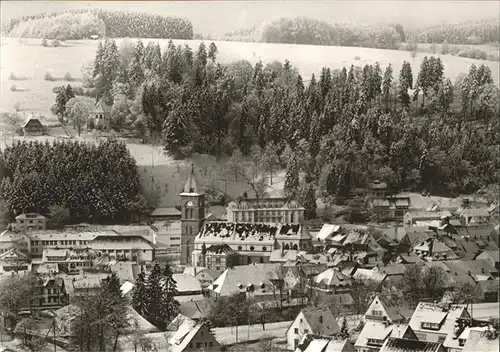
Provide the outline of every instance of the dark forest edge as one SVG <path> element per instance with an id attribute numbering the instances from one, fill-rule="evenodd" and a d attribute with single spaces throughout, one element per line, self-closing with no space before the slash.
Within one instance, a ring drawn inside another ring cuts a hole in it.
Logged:
<path id="1" fill-rule="evenodd" d="M 160 38 L 193 39 L 193 26 L 188 19 L 152 14 L 121 11 L 117 10 L 83 9 L 55 13 L 31 15 L 15 18 L 6 23 L 2 23 L 2 33 L 9 36 L 27 38 L 42 38 L 64 40 L 72 40 L 85 39 L 95 35 L 101 38 L 107 37 L 111 38 L 128 37 Z"/>

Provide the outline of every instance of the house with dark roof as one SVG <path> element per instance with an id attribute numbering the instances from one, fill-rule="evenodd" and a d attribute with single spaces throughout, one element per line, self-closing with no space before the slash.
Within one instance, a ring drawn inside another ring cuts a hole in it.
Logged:
<path id="1" fill-rule="evenodd" d="M 30 307 L 37 309 L 54 309 L 59 308 L 68 303 L 68 298 L 66 294 L 65 283 L 63 278 L 45 275 L 37 278 L 35 282 L 34 287 L 30 296 Z"/>
<path id="2" fill-rule="evenodd" d="M 210 306 L 209 301 L 205 299 L 197 300 L 188 301 L 180 303 L 179 310 L 180 314 L 196 321 L 200 320 L 207 317 L 210 311 Z"/>
<path id="3" fill-rule="evenodd" d="M 497 277 L 497 279 L 478 282 L 475 288 L 474 292 L 478 298 L 484 302 L 498 302 L 498 294 L 500 285 L 500 281 Z"/>
<path id="4" fill-rule="evenodd" d="M 462 220 L 466 226 L 470 224 L 477 224 L 488 223 L 491 219 L 491 214 L 488 210 L 488 208 L 473 208 L 467 207 L 461 211 L 459 215 Z"/>
<path id="5" fill-rule="evenodd" d="M 500 270 L 500 250 L 495 250 L 497 251 L 484 251 L 478 255 L 474 259 L 480 260 L 482 259 L 490 261 L 494 266 L 497 270 Z"/>
<path id="6" fill-rule="evenodd" d="M 431 261 L 447 260 L 451 260 L 458 259 L 458 257 L 454 251 L 441 239 L 436 237 L 431 237 L 426 240 L 416 245 L 413 249 L 414 252 L 423 259 Z"/>
<path id="7" fill-rule="evenodd" d="M 307 334 L 324 335 L 332 336 L 337 334 L 341 330 L 332 312 L 327 307 L 309 307 L 301 310 L 286 332 L 287 348 L 290 350 L 295 350 L 298 346 L 303 336 Z"/>
<path id="8" fill-rule="evenodd" d="M 384 343 L 381 348 L 379 352 L 446 352 L 446 350 L 441 343 L 433 342 L 421 341 L 417 341 L 409 339 L 401 338 L 389 337 Z"/>
<path id="9" fill-rule="evenodd" d="M 394 294 L 378 294 L 373 299 L 364 316 L 365 321 L 377 321 L 388 322 L 391 324 L 408 322 L 414 311 L 411 309 Z"/>
<path id="10" fill-rule="evenodd" d="M 150 216 L 153 222 L 156 221 L 162 221 L 169 220 L 173 221 L 182 219 L 181 218 L 181 211 L 174 207 L 157 207 L 150 215 Z"/>
<path id="11" fill-rule="evenodd" d="M 109 129 L 109 126 L 111 114 L 111 109 L 103 100 L 96 99 L 96 100 L 89 114 L 87 125 L 88 128 L 105 129 Z"/>
<path id="12" fill-rule="evenodd" d="M 391 324 L 386 321 L 378 321 L 369 320 L 365 324 L 355 343 L 356 352 L 374 352 L 379 351 L 387 339 L 391 338 L 405 338 L 409 340 L 416 341 L 418 340 L 415 334 L 410 326 L 401 324 Z"/>
<path id="13" fill-rule="evenodd" d="M 468 261 L 462 260 L 445 261 L 443 262 L 449 269 L 448 271 L 452 273 L 466 274 L 472 277 L 476 282 L 490 280 L 494 278 L 498 278 L 499 274 L 497 269 L 493 265 L 491 262 L 485 259 L 481 259 L 477 260 L 472 260 Z"/>
<path id="14" fill-rule="evenodd" d="M 21 130 L 23 131 L 23 135 L 28 136 L 39 136 L 44 134 L 45 130 L 45 129 L 39 118 L 37 118 L 32 114 L 30 114 L 26 120 L 21 126 Z"/>
<path id="15" fill-rule="evenodd" d="M 299 343 L 297 347 L 294 352 L 305 352 L 309 351 L 322 352 L 355 352 L 355 349 L 352 343 L 349 339 L 341 339 L 340 337 L 321 335 L 305 334 Z"/>

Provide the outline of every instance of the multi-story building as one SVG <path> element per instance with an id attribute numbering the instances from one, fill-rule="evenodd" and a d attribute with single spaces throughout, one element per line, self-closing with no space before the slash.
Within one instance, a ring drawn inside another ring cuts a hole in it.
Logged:
<path id="1" fill-rule="evenodd" d="M 47 221 L 46 217 L 38 213 L 24 213 L 16 216 L 16 229 L 19 231 L 44 230 L 46 229 L 46 221 Z"/>
<path id="2" fill-rule="evenodd" d="M 14 273 L 25 273 L 31 271 L 32 267 L 28 256 L 20 252 L 13 248 L 7 251 L 0 254 L 0 275 Z"/>
<path id="3" fill-rule="evenodd" d="M 67 296 L 65 291 L 64 282 L 62 278 L 50 276 L 41 276 L 36 281 L 34 289 L 30 299 L 30 307 L 37 309 L 57 309 L 67 304 Z"/>
<path id="4" fill-rule="evenodd" d="M 295 200 L 289 200 L 285 198 L 241 198 L 229 203 L 227 209 L 227 221 L 237 223 L 282 223 L 297 224 L 303 222 L 304 218 L 304 212 L 305 208 L 301 207 Z"/>
<path id="5" fill-rule="evenodd" d="M 386 183 L 375 180 L 369 186 L 366 193 L 366 197 L 368 208 L 376 214 L 382 219 L 403 221 L 403 217 L 410 207 L 410 199 L 409 195 L 404 193 L 391 195 L 388 191 L 387 185 Z"/>
<path id="6" fill-rule="evenodd" d="M 268 263 L 272 252 L 276 249 L 282 248 L 286 250 L 292 249 L 299 250 L 304 250 L 310 247 L 311 237 L 307 230 L 302 225 L 296 224 L 279 224 L 275 225 L 258 223 L 243 223 L 209 222 L 204 225 L 200 232 L 195 238 L 194 242 L 195 246 L 192 256 L 192 261 L 194 265 L 206 267 L 217 271 L 224 270 L 225 266 L 225 258 L 230 252 L 235 252 L 242 256 L 242 264 L 261 263 Z"/>
<path id="7" fill-rule="evenodd" d="M 132 235 L 126 236 L 121 236 L 116 234 L 114 235 L 100 235 L 96 237 L 89 243 L 89 247 L 94 250 L 98 257 L 105 254 L 114 259 L 126 259 L 141 262 L 150 262 L 154 261 L 155 255 L 154 251 L 155 249 L 155 245 L 145 238 L 141 236 L 136 236 Z"/>
<path id="8" fill-rule="evenodd" d="M 33 231 L 26 234 L 30 239 L 31 256 L 41 258 L 44 250 L 49 248 L 54 249 L 84 249 L 90 247 L 90 242 L 100 235 L 107 236 L 120 236 L 114 231 L 98 231 L 86 230 L 82 231 L 74 230 L 67 230 L 62 231 L 46 230 L 48 231 Z"/>
<path id="9" fill-rule="evenodd" d="M 30 238 L 25 235 L 25 234 L 12 231 L 8 230 L 4 230 L 0 235 L 0 254 L 8 251 L 14 249 L 22 253 L 28 257 L 31 253 Z"/>
<path id="10" fill-rule="evenodd" d="M 48 248 L 44 249 L 41 262 L 45 264 L 57 264 L 60 270 L 69 274 L 76 274 L 83 270 L 87 270 L 93 268 L 93 259 L 97 256 L 93 250 L 83 249 L 70 250 L 68 249 L 54 249 Z"/>

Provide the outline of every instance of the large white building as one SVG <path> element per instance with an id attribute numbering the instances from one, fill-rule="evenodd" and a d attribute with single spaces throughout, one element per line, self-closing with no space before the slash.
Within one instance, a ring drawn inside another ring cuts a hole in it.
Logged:
<path id="1" fill-rule="evenodd" d="M 285 198 L 241 198 L 229 203 L 227 209 L 227 221 L 237 223 L 284 223 L 297 224 L 303 222 L 304 218 L 304 212 L 305 208 L 301 207 L 295 200 L 289 200 Z"/>
<path id="2" fill-rule="evenodd" d="M 302 225 L 296 224 L 279 224 L 245 223 L 207 222 L 203 227 L 194 240 L 194 250 L 192 254 L 192 261 L 193 265 L 202 266 L 219 271 L 225 269 L 225 257 L 231 252 L 235 252 L 239 254 L 243 257 L 243 262 L 238 264 L 264 263 L 268 263 L 272 252 L 276 249 L 286 249 L 305 250 L 310 246 L 311 238 L 310 234 Z"/>

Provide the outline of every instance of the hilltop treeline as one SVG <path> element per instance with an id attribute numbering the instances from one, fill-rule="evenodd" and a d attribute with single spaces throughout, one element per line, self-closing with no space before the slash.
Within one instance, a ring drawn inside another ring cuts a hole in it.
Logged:
<path id="1" fill-rule="evenodd" d="M 406 29 L 400 24 L 361 25 L 351 24 L 339 24 L 331 23 L 301 16 L 302 17 L 281 18 L 271 22 L 263 24 L 260 28 L 243 29 L 225 34 L 221 39 L 231 41 L 251 41 L 275 43 L 304 44 L 350 46 L 389 49 L 398 49 L 400 43 L 410 40 L 416 43 L 442 43 L 446 42 L 450 44 L 487 44 L 500 42 L 500 26 L 498 20 L 488 20 L 445 25 Z"/>
<path id="2" fill-rule="evenodd" d="M 403 34 L 398 26 L 389 25 L 371 26 L 358 26 L 350 24 L 331 24 L 327 22 L 301 16 L 299 17 L 290 17 L 282 18 L 263 24 L 259 29 L 255 28 L 227 33 L 221 40 L 238 41 L 254 41 L 272 43 L 305 44 L 320 45 L 368 47 L 388 49 L 396 49 L 404 39 Z"/>
<path id="3" fill-rule="evenodd" d="M 69 210 L 71 218 L 74 222 L 103 222 L 112 221 L 127 222 L 144 211 L 146 203 L 140 193 L 139 177 L 135 161 L 124 144 L 115 142 L 103 142 L 98 145 L 74 142 L 62 142 L 46 143 L 25 141 L 16 143 L 0 152 L 0 195 L 12 217 L 26 211 L 33 211 L 48 214 L 52 206 L 63 206 Z"/>
<path id="4" fill-rule="evenodd" d="M 128 66 L 119 66 L 120 56 L 114 43 L 108 40 L 97 52 L 95 71 L 96 84 L 102 95 L 109 97 L 114 109 L 147 135 L 158 136 L 166 151 L 173 156 L 182 157 L 194 152 L 218 156 L 241 154 L 272 167 L 282 164 L 287 168 L 285 187 L 287 194 L 296 194 L 313 188 L 326 196 L 345 197 L 354 187 L 363 186 L 375 179 L 383 180 L 396 189 L 406 188 L 454 193 L 472 191 L 497 181 L 499 167 L 498 148 L 499 134 L 497 114 L 499 110 L 498 91 L 487 66 L 472 67 L 469 73 L 455 85 L 447 78 L 440 58 L 426 57 L 420 68 L 412 68 L 409 62 L 405 62 L 398 76 L 394 75 L 392 66 L 382 68 L 378 64 L 334 70 L 324 67 L 318 77 L 312 76 L 307 84 L 290 62 L 252 65 L 244 60 L 225 66 L 217 63 L 217 47 L 212 43 L 207 47 L 203 42 L 194 53 L 188 46 L 177 46 L 170 42 L 164 53 L 157 44 L 137 42 Z"/>
<path id="5" fill-rule="evenodd" d="M 134 37 L 157 38 L 191 39 L 193 35 L 192 24 L 186 19 L 152 14 L 128 12 L 115 10 L 76 10 L 57 13 L 32 15 L 14 19 L 3 27 L 4 34 L 16 37 L 45 38 L 65 40 L 70 39 L 83 39 L 95 34 L 101 37 Z"/>
<path id="6" fill-rule="evenodd" d="M 472 21 L 455 24 L 451 24 L 436 26 L 430 26 L 412 29 L 407 29 L 407 36 L 411 38 L 416 42 L 421 43 L 444 43 L 445 41 L 451 44 L 481 44 L 500 43 L 500 19 L 491 19 L 493 20 Z"/>

